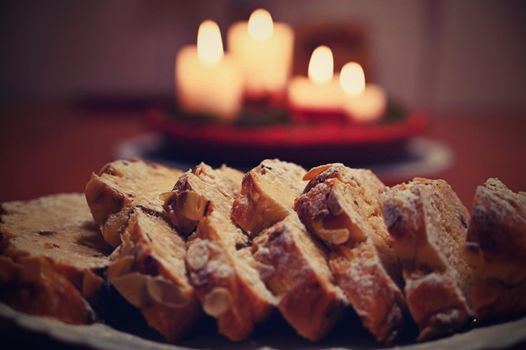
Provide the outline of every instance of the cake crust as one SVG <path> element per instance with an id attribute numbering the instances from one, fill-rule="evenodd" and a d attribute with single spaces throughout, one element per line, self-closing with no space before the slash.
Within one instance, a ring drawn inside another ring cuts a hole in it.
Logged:
<path id="1" fill-rule="evenodd" d="M 256 167 L 246 173 L 243 179 L 240 196 L 234 201 L 232 209 L 232 218 L 249 236 L 254 237 L 261 231 L 286 218 L 289 214 L 294 199 L 304 188 L 306 183 L 302 178 L 305 173 L 303 168 L 295 164 L 287 162 L 283 162 L 276 159 L 268 159 L 263 161 Z"/>

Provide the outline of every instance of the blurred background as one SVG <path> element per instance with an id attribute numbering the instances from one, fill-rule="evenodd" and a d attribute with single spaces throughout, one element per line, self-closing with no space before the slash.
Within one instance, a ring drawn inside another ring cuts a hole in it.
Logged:
<path id="1" fill-rule="evenodd" d="M 409 105 L 435 111 L 452 110 L 526 112 L 526 4 L 522 1 L 474 1 L 396 0 L 390 1 L 328 0 L 278 1 L 218 0 L 212 1 L 128 0 L 71 2 L 67 0 L 37 1 L 4 1 L 0 8 L 2 53 L 0 57 L 1 103 L 5 105 L 38 101 L 63 101 L 89 95 L 143 96 L 162 95 L 172 93 L 174 57 L 181 45 L 195 42 L 197 28 L 204 19 L 212 18 L 218 22 L 224 34 L 228 25 L 237 20 L 246 20 L 253 9 L 262 6 L 271 12 L 275 20 L 286 22 L 297 28 L 307 23 L 342 22 L 359 24 L 365 29 L 375 80 L 383 85 L 389 93 Z"/>
<path id="2" fill-rule="evenodd" d="M 513 186 L 526 190 L 526 168 L 521 155 L 526 149 L 526 1 L 351 0 L 255 1 L 242 0 L 188 1 L 148 0 L 79 1 L 57 0 L 47 1 L 5 0 L 0 3 L 0 110 L 2 178 L 0 200 L 23 199 L 56 191 L 81 191 L 89 174 L 117 156 L 116 150 L 120 143 L 143 132 L 141 118 L 150 101 L 174 95 L 174 57 L 182 45 L 195 43 L 197 28 L 203 20 L 210 18 L 218 22 L 225 40 L 226 28 L 235 21 L 247 19 L 252 10 L 260 6 L 270 11 L 274 19 L 291 25 L 300 39 L 296 46 L 294 70 L 296 74 L 305 74 L 309 51 L 309 33 L 319 33 L 316 28 L 326 28 L 329 36 L 338 37 L 341 28 L 348 26 L 359 38 L 344 35 L 343 42 L 358 45 L 357 53 L 364 61 L 367 78 L 383 86 L 389 95 L 410 109 L 427 110 L 431 120 L 430 136 L 447 146 L 453 162 L 431 176 L 447 178 L 457 188 L 464 202 L 470 201 L 475 186 L 490 176 L 499 176 Z M 417 172 L 398 177 L 403 179 L 421 174 Z M 335 51 L 336 69 L 342 65 Z"/>

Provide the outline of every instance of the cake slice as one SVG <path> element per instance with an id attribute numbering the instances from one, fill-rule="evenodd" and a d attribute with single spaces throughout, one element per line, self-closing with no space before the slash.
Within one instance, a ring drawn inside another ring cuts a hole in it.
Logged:
<path id="1" fill-rule="evenodd" d="M 147 163 L 139 159 L 119 160 L 107 164 L 97 173 L 93 174 L 85 189 L 86 198 L 95 221 L 100 227 L 105 240 L 115 248 L 120 244 L 120 237 L 127 218 L 127 209 L 133 207 L 140 207 L 145 211 L 159 215 L 163 215 L 162 200 L 159 195 L 171 190 L 178 179 L 182 175 L 181 171 L 154 163 Z"/>
<path id="2" fill-rule="evenodd" d="M 276 159 L 268 159 L 261 162 L 260 165 L 248 172 L 243 179 L 241 191 L 241 196 L 235 200 L 232 210 L 232 217 L 236 224 L 252 237 L 256 236 L 260 231 L 273 225 L 285 219 L 291 212 L 294 200 L 303 190 L 306 184 L 303 178 L 306 172 L 303 168 L 295 164 L 287 162 L 283 162 Z"/>
<path id="3" fill-rule="evenodd" d="M 472 216 L 468 231 L 467 242 L 465 248 L 466 257 L 475 270 L 475 277 L 471 295 L 474 308 L 478 319 L 483 321 L 504 319 L 521 315 L 526 312 L 526 192 L 516 193 L 512 191 L 498 179 L 490 178 L 481 186 L 477 188 L 473 203 Z"/>
<path id="4" fill-rule="evenodd" d="M 253 254 L 259 264 L 258 268 L 261 276 L 269 288 L 278 298 L 278 307 L 282 315 L 299 334 L 312 341 L 319 340 L 328 333 L 339 319 L 345 306 L 345 298 L 341 290 L 333 284 L 333 277 L 328 267 L 326 251 L 310 236 L 293 209 L 294 200 L 303 190 L 306 182 L 302 179 L 306 170 L 294 164 L 277 160 L 264 160 L 261 164 L 250 171 L 244 177 L 241 195 L 234 203 L 232 211 L 232 219 L 251 236 L 255 237 L 253 243 Z"/>
<path id="5" fill-rule="evenodd" d="M 462 251 L 466 239 L 469 214 L 449 185 L 443 180 L 434 180 L 415 178 L 410 183 L 397 185 L 382 193 L 381 198 L 384 219 L 393 241 L 393 245 L 402 264 L 406 299 L 410 313 L 420 329 L 419 339 L 426 339 L 454 332 L 464 327 L 471 320 L 473 315 L 469 302 L 468 293 L 472 279 L 472 270 L 463 257 Z"/>
<path id="6" fill-rule="evenodd" d="M 107 276 L 110 283 L 128 302 L 140 310 L 148 324 L 171 342 L 179 340 L 187 334 L 196 323 L 202 313 L 193 288 L 187 278 L 185 264 L 186 247 L 184 241 L 170 225 L 162 218 L 139 207 L 133 207 L 128 210 L 128 217 L 122 233 L 122 243 L 112 256 L 114 260 L 108 269 Z"/>
<path id="7" fill-rule="evenodd" d="M 86 197 L 93 216 L 99 225 L 106 241 L 117 247 L 112 256 L 112 263 L 108 271 L 108 279 L 118 292 L 131 304 L 139 309 L 147 323 L 169 341 L 173 342 L 183 338 L 197 321 L 201 313 L 195 291 L 188 279 L 185 266 L 186 244 L 164 215 L 161 194 L 171 189 L 182 173 L 177 170 L 139 160 L 119 160 L 105 165 L 98 174 L 94 174 L 86 187 Z"/>
<path id="8" fill-rule="evenodd" d="M 215 170 L 205 164 L 201 164 L 187 172 L 179 179 L 172 192 L 165 195 L 165 209 L 173 224 L 186 235 L 190 235 L 186 263 L 191 282 L 195 288 L 204 310 L 207 314 L 217 319 L 219 332 L 234 341 L 240 341 L 249 337 L 257 323 L 265 320 L 274 307 L 275 299 L 262 282 L 255 267 L 256 263 L 250 252 L 250 240 L 231 222 L 230 213 L 234 198 L 239 192 L 242 177 L 241 173 L 225 166 Z"/>
<path id="9" fill-rule="evenodd" d="M 88 301 L 96 301 L 104 280 L 98 275 L 109 262 L 108 255 L 112 250 L 101 237 L 96 225 L 92 219 L 83 194 L 60 194 L 27 201 L 6 202 L 1 205 L 0 228 L 0 300 L 20 311 L 40 316 L 52 317 L 67 323 L 84 324 L 94 321 L 95 315 Z"/>
<path id="10" fill-rule="evenodd" d="M 403 314 L 406 307 L 403 295 L 397 283 L 401 282 L 400 266 L 390 243 L 389 235 L 382 216 L 380 204 L 380 193 L 385 190 L 385 185 L 369 170 L 348 168 L 340 164 L 330 164 L 311 169 L 304 178 L 310 181 L 302 195 L 296 199 L 295 208 L 303 224 L 330 249 L 329 265 L 337 284 L 344 292 L 349 302 L 372 334 L 381 342 L 391 342 L 398 334 L 403 324 Z"/>

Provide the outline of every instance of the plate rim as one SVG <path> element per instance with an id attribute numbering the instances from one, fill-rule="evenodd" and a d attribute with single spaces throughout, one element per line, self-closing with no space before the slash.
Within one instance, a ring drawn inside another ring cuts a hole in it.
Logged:
<path id="1" fill-rule="evenodd" d="M 95 323 L 91 325 L 72 325 L 50 318 L 26 314 L 13 309 L 4 303 L 0 303 L 0 318 L 6 320 L 27 331 L 34 332 L 48 336 L 57 341 L 72 345 L 86 346 L 98 350 L 122 350 L 130 348 L 160 350 L 195 350 L 196 348 L 182 345 L 163 343 L 145 339 L 133 334 L 120 331 L 101 323 Z M 456 333 L 450 336 L 426 342 L 395 346 L 390 348 L 382 347 L 375 347 L 379 349 L 421 350 L 434 349 L 451 349 L 460 348 L 472 350 L 479 350 L 499 348 L 507 348 L 515 346 L 526 341 L 526 316 L 507 322 L 474 328 L 462 333 Z M 258 349 L 275 349 L 275 348 L 263 345 Z M 334 347 L 321 347 L 317 349 L 337 349 Z M 338 349 L 353 349 L 351 344 L 350 347 L 338 347 Z M 242 345 L 233 343 L 233 347 Z M 469 346 L 465 345 L 469 341 Z"/>

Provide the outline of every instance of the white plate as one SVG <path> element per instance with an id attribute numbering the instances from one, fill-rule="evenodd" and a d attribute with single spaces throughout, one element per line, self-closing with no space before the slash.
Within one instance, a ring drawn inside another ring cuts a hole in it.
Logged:
<path id="1" fill-rule="evenodd" d="M 309 343 L 289 333 L 285 336 L 278 334 L 266 334 L 255 339 L 242 343 L 231 343 L 217 336 L 210 336 L 201 337 L 197 335 L 180 345 L 171 345 L 144 339 L 137 336 L 122 332 L 100 323 L 83 326 L 70 325 L 48 318 L 32 316 L 18 312 L 5 305 L 0 303 L 0 317 L 24 330 L 46 335 L 57 341 L 67 344 L 85 346 L 99 350 L 126 350 L 130 349 L 173 350 L 207 348 L 244 349 L 308 348 L 317 349 L 370 349 L 379 348 L 377 344 L 370 340 L 358 339 L 354 342 L 352 336 L 337 340 L 337 344 L 330 340 L 315 344 Z M 526 342 L 526 317 L 521 319 L 500 324 L 478 328 L 433 341 L 395 347 L 397 349 L 443 349 L 447 350 L 456 349 L 473 350 L 509 348 Z"/>

